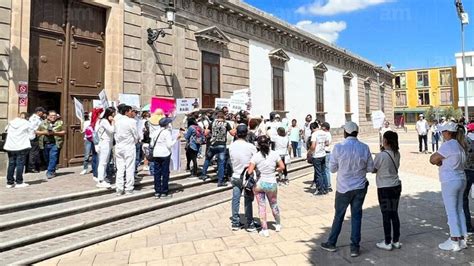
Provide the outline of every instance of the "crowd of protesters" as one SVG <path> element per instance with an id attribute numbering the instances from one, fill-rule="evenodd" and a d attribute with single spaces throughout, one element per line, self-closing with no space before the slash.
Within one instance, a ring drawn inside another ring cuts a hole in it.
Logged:
<path id="1" fill-rule="evenodd" d="M 358 140 L 359 126 L 351 121 L 343 126 L 344 140 L 333 146 L 330 123 L 315 120 L 308 114 L 301 128 L 296 119 L 290 121 L 273 111 L 268 118 L 253 117 L 246 111 L 231 113 L 226 107 L 203 111 L 197 110 L 187 115 L 178 134 L 173 134 L 172 125 L 175 118 L 158 110 L 153 113 L 130 106 L 123 104 L 116 107 L 96 108 L 85 115 L 82 130 L 84 137 L 84 161 L 81 175 L 89 174 L 89 163 L 98 188 L 114 189 L 118 195 L 134 193 L 135 182 L 140 180 L 137 168 L 143 164 L 142 170 L 149 171 L 154 178 L 155 197 L 160 200 L 172 197 L 169 186 L 171 155 L 176 152 L 173 148 L 183 140 L 185 144 L 186 171 L 190 171 L 190 177 L 206 181 L 212 177 L 208 175 L 209 165 L 217 164 L 217 187 L 226 187 L 229 180 L 232 186 L 231 229 L 238 230 L 244 228 L 250 232 L 260 230 L 259 235 L 269 237 L 266 206 L 267 200 L 275 220 L 274 231 L 282 230 L 280 209 L 278 203 L 278 186 L 289 186 L 288 166 L 293 158 L 301 158 L 306 150 L 306 161 L 314 166 L 314 174 L 310 190 L 316 196 L 323 196 L 333 191 L 331 183 L 331 173 L 337 173 L 337 183 L 335 197 L 335 215 L 328 240 L 321 244 L 322 249 L 333 252 L 337 250 L 336 245 L 342 226 L 347 208 L 351 207 L 351 257 L 359 256 L 360 248 L 363 205 L 369 184 L 366 174 L 376 173 L 376 183 L 384 233 L 384 240 L 376 244 L 379 249 L 390 250 L 401 247 L 398 208 L 402 190 L 402 185 L 398 171 L 401 159 L 397 134 L 386 121 L 380 129 L 380 152 L 373 159 L 369 146 Z M 444 119 L 429 124 L 421 114 L 416 126 L 419 143 L 419 153 L 428 151 L 427 138 L 431 132 L 433 153 L 430 158 L 431 163 L 440 167 L 440 178 L 442 193 L 450 230 L 450 238 L 439 245 L 439 249 L 457 251 L 466 248 L 467 234 L 473 232 L 470 215 L 468 195 L 474 180 L 474 122 L 467 125 Z M 57 112 L 39 107 L 31 117 L 24 113 L 8 123 L 7 140 L 3 148 L 8 152 L 9 162 L 7 177 L 7 188 L 21 188 L 29 185 L 23 181 L 23 172 L 39 172 L 44 165 L 46 179 L 54 178 L 65 133 L 65 127 Z M 255 198 L 258 206 L 260 223 L 255 220 L 251 209 Z M 244 200 L 245 220 L 241 221 L 239 212 L 242 193 Z M 201 170 L 198 164 L 198 158 L 205 158 Z"/>

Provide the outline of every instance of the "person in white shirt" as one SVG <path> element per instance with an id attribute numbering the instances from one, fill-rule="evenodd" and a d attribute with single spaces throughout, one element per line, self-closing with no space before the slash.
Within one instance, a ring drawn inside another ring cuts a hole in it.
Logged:
<path id="1" fill-rule="evenodd" d="M 242 229 L 242 224 L 240 220 L 239 210 L 240 206 L 240 200 L 243 190 L 244 192 L 243 184 L 244 182 L 242 172 L 249 166 L 252 156 L 257 153 L 256 147 L 252 144 L 246 141 L 248 131 L 248 127 L 244 124 L 239 124 L 236 129 L 236 134 L 237 140 L 232 143 L 229 147 L 229 152 L 233 170 L 233 174 L 231 179 L 231 183 L 233 188 L 232 197 L 232 230 L 236 231 Z M 253 192 L 245 190 L 244 195 L 244 206 L 246 221 L 246 231 L 251 232 L 256 231 L 256 227 L 253 218 L 253 212 L 252 203 L 254 196 Z"/>
<path id="2" fill-rule="evenodd" d="M 159 124 L 160 128 L 152 133 L 151 138 L 151 145 L 153 154 L 154 166 L 154 180 L 155 198 L 160 199 L 166 199 L 172 197 L 169 193 L 169 182 L 170 170 L 171 154 L 171 150 L 175 143 L 182 138 L 182 131 L 177 137 L 177 139 L 172 139 L 172 134 L 170 125 L 173 119 L 165 117 L 165 118 L 160 119 Z"/>
<path id="3" fill-rule="evenodd" d="M 134 118 L 134 114 L 131 106 L 120 107 L 122 116 L 115 120 L 115 139 L 116 143 L 115 148 L 115 158 L 117 171 L 116 174 L 116 190 L 118 195 L 127 194 L 132 194 L 134 187 L 134 177 L 136 153 L 135 146 L 138 140 L 138 133 L 136 120 Z"/>
<path id="4" fill-rule="evenodd" d="M 369 147 L 357 139 L 359 128 L 357 124 L 353 122 L 347 122 L 344 126 L 344 134 L 345 140 L 341 143 L 336 144 L 333 149 L 330 164 L 330 169 L 332 173 L 337 173 L 337 191 L 335 199 L 335 214 L 330 234 L 327 242 L 321 244 L 321 248 L 327 251 L 333 252 L 337 251 L 336 245 L 345 217 L 346 209 L 351 205 L 351 225 L 352 223 L 350 253 L 351 257 L 359 257 L 360 251 L 362 212 L 362 208 L 369 184 L 365 174 L 373 172 L 374 165 L 371 153 Z"/>
<path id="5" fill-rule="evenodd" d="M 90 126 L 91 123 L 89 113 L 85 111 L 84 116 L 84 120 L 81 125 L 81 133 L 84 134 L 84 139 L 83 137 L 84 143 L 84 152 L 83 165 L 83 169 L 80 173 L 80 175 L 84 175 L 87 173 L 88 169 L 89 162 L 91 155 L 92 143 L 90 140 L 90 136 L 87 136 L 87 130 Z"/>
<path id="6" fill-rule="evenodd" d="M 430 128 L 431 135 L 432 151 L 433 153 L 437 151 L 439 148 L 440 133 L 438 130 L 439 124 L 437 120 L 434 120 Z"/>
<path id="7" fill-rule="evenodd" d="M 28 155 L 28 162 L 25 173 L 38 173 L 40 169 L 40 162 L 41 164 L 40 155 L 39 139 L 36 135 L 31 141 L 31 148 Z M 42 118 L 47 111 L 42 107 L 37 107 L 34 114 L 29 118 L 29 120 L 32 130 L 36 131 L 43 122 Z"/>
<path id="8" fill-rule="evenodd" d="M 439 150 L 430 157 L 430 163 L 439 166 L 439 176 L 441 184 L 441 191 L 447 217 L 450 234 L 450 238 L 437 246 L 442 250 L 457 251 L 467 248 L 467 236 L 468 234 L 466 220 L 463 209 L 463 196 L 466 185 L 466 179 L 465 168 L 467 144 L 464 133 L 463 127 L 451 122 L 447 122 L 444 126 L 440 126 L 438 129 L 442 134 L 445 141 L 441 146 Z"/>
<path id="9" fill-rule="evenodd" d="M 429 128 L 428 122 L 424 119 L 424 115 L 420 113 L 419 118 L 419 119 L 416 124 L 416 130 L 418 134 L 419 147 L 419 151 L 420 153 L 425 152 L 426 154 L 428 150 L 427 141 L 427 136 Z M 422 143 L 424 143 L 424 151 L 422 148 Z"/>
<path id="10" fill-rule="evenodd" d="M 96 125 L 96 131 L 99 137 L 99 144 L 95 146 L 96 150 L 98 154 L 97 179 L 97 187 L 102 188 L 108 188 L 112 186 L 105 179 L 106 175 L 106 171 L 112 151 L 115 128 L 114 115 L 115 117 L 115 108 L 110 107 L 105 110 L 101 120 Z"/>
<path id="11" fill-rule="evenodd" d="M 299 143 L 301 138 L 302 130 L 298 127 L 296 118 L 295 120 L 294 118 L 292 121 L 292 124 L 289 129 L 289 136 L 291 143 L 292 152 L 293 154 L 293 158 L 300 157 L 301 157 L 301 148 L 299 148 Z"/>
<path id="12" fill-rule="evenodd" d="M 305 149 L 308 150 L 310 149 L 311 143 L 310 139 L 312 134 L 311 123 L 312 125 L 312 116 L 309 114 L 308 114 L 305 119 L 305 123 L 303 129 L 303 141 L 306 146 Z"/>
<path id="13" fill-rule="evenodd" d="M 315 122 L 311 124 L 311 128 L 313 131 L 311 138 L 311 146 L 310 151 L 312 154 L 313 160 L 314 173 L 314 177 L 312 187 L 317 189 L 316 190 L 313 195 L 323 195 L 328 193 L 328 187 L 326 175 L 326 152 L 325 147 L 330 144 L 327 139 L 327 135 L 324 131 L 319 128 L 319 123 Z"/>
<path id="14" fill-rule="evenodd" d="M 329 164 L 331 157 L 331 149 L 330 145 L 332 142 L 332 136 L 330 132 L 330 125 L 328 122 L 324 122 L 321 126 L 322 130 L 326 133 L 326 137 L 327 145 L 325 146 L 326 156 L 325 165 L 326 163 L 326 177 L 327 191 L 329 192 L 333 192 L 331 181 L 331 174 Z"/>
<path id="15" fill-rule="evenodd" d="M 266 214 L 266 199 L 267 197 L 275 220 L 275 229 L 278 233 L 281 229 L 280 212 L 277 201 L 277 195 L 278 187 L 275 172 L 282 172 L 284 168 L 284 165 L 279 155 L 275 152 L 271 150 L 271 146 L 270 139 L 264 135 L 259 137 L 257 141 L 259 152 L 253 155 L 248 170 L 248 174 L 253 174 L 255 169 L 257 169 L 261 172 L 254 189 L 255 196 L 257 200 L 262 229 L 259 234 L 264 237 L 268 237 L 269 235 Z"/>
<path id="16" fill-rule="evenodd" d="M 30 140 L 35 139 L 35 133 L 29 121 L 23 118 L 19 117 L 9 122 L 7 126 L 7 137 L 3 148 L 7 153 L 8 157 L 7 180 L 6 188 L 14 188 L 12 187 L 21 188 L 29 185 L 23 181 L 23 174 L 26 158 L 26 157 L 31 146 Z M 15 171 L 16 173 L 16 177 L 14 177 Z"/>
<path id="17" fill-rule="evenodd" d="M 290 162 L 289 154 L 288 151 L 290 147 L 290 142 L 285 130 L 282 126 L 277 129 L 277 136 L 275 136 L 273 140 L 272 140 L 275 145 L 275 151 L 279 154 L 282 161 L 285 167 L 285 168 L 280 175 L 280 180 L 281 184 L 288 185 L 289 183 L 288 177 L 287 166 Z"/>

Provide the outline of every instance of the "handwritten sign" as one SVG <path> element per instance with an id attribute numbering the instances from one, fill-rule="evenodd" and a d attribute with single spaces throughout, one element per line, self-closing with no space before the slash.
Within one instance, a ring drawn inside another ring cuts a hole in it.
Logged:
<path id="1" fill-rule="evenodd" d="M 108 101 L 105 89 L 103 89 L 99 94 L 99 98 L 102 106 L 104 109 L 108 108 L 110 106 Z"/>
<path id="2" fill-rule="evenodd" d="M 122 103 L 135 107 L 140 108 L 140 96 L 136 94 L 119 94 L 119 103 L 122 104 Z"/>
<path id="3" fill-rule="evenodd" d="M 229 108 L 231 104 L 230 101 L 230 99 L 222 98 L 216 98 L 215 101 L 215 108 L 221 108 L 225 107 Z"/>
<path id="4" fill-rule="evenodd" d="M 76 117 L 81 121 L 83 121 L 84 117 L 84 110 L 83 105 L 78 99 L 74 97 L 73 100 L 74 100 L 75 112 Z"/>
<path id="5" fill-rule="evenodd" d="M 242 110 L 247 110 L 247 101 L 244 99 L 237 97 L 238 98 L 232 97 L 230 100 L 230 108 L 229 108 L 231 112 L 238 112 Z"/>
<path id="6" fill-rule="evenodd" d="M 176 113 L 181 114 L 186 114 L 192 112 L 194 109 L 199 107 L 199 99 L 195 98 L 186 98 L 184 99 L 177 99 L 176 102 Z"/>

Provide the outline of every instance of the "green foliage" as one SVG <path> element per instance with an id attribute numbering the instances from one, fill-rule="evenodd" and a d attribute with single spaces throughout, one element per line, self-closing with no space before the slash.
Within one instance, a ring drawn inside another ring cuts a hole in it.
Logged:
<path id="1" fill-rule="evenodd" d="M 461 109 L 455 109 L 454 107 L 450 106 L 443 110 L 443 114 L 448 120 L 452 118 L 456 119 L 454 120 L 458 120 L 462 117 L 463 113 Z"/>
<path id="2" fill-rule="evenodd" d="M 461 109 L 455 109 L 455 108 L 451 106 L 444 108 L 430 106 L 424 113 L 426 120 L 431 121 L 438 119 L 441 119 L 442 116 L 446 117 L 447 121 L 448 120 L 452 118 L 458 120 L 462 117 L 463 113 Z"/>

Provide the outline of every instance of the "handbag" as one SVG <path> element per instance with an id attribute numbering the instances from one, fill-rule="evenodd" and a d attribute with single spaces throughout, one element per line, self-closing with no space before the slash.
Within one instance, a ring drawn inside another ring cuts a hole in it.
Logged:
<path id="1" fill-rule="evenodd" d="M 161 134 L 164 130 L 165 129 L 162 129 L 157 136 L 154 142 L 153 141 L 153 145 L 150 144 L 149 148 L 148 149 L 148 153 L 145 153 L 146 158 L 148 161 L 152 161 L 153 159 L 153 152 L 158 139 Z"/>
<path id="2" fill-rule="evenodd" d="M 308 151 L 306 156 L 306 160 L 308 164 L 313 164 L 313 156 L 312 152 Z"/>

